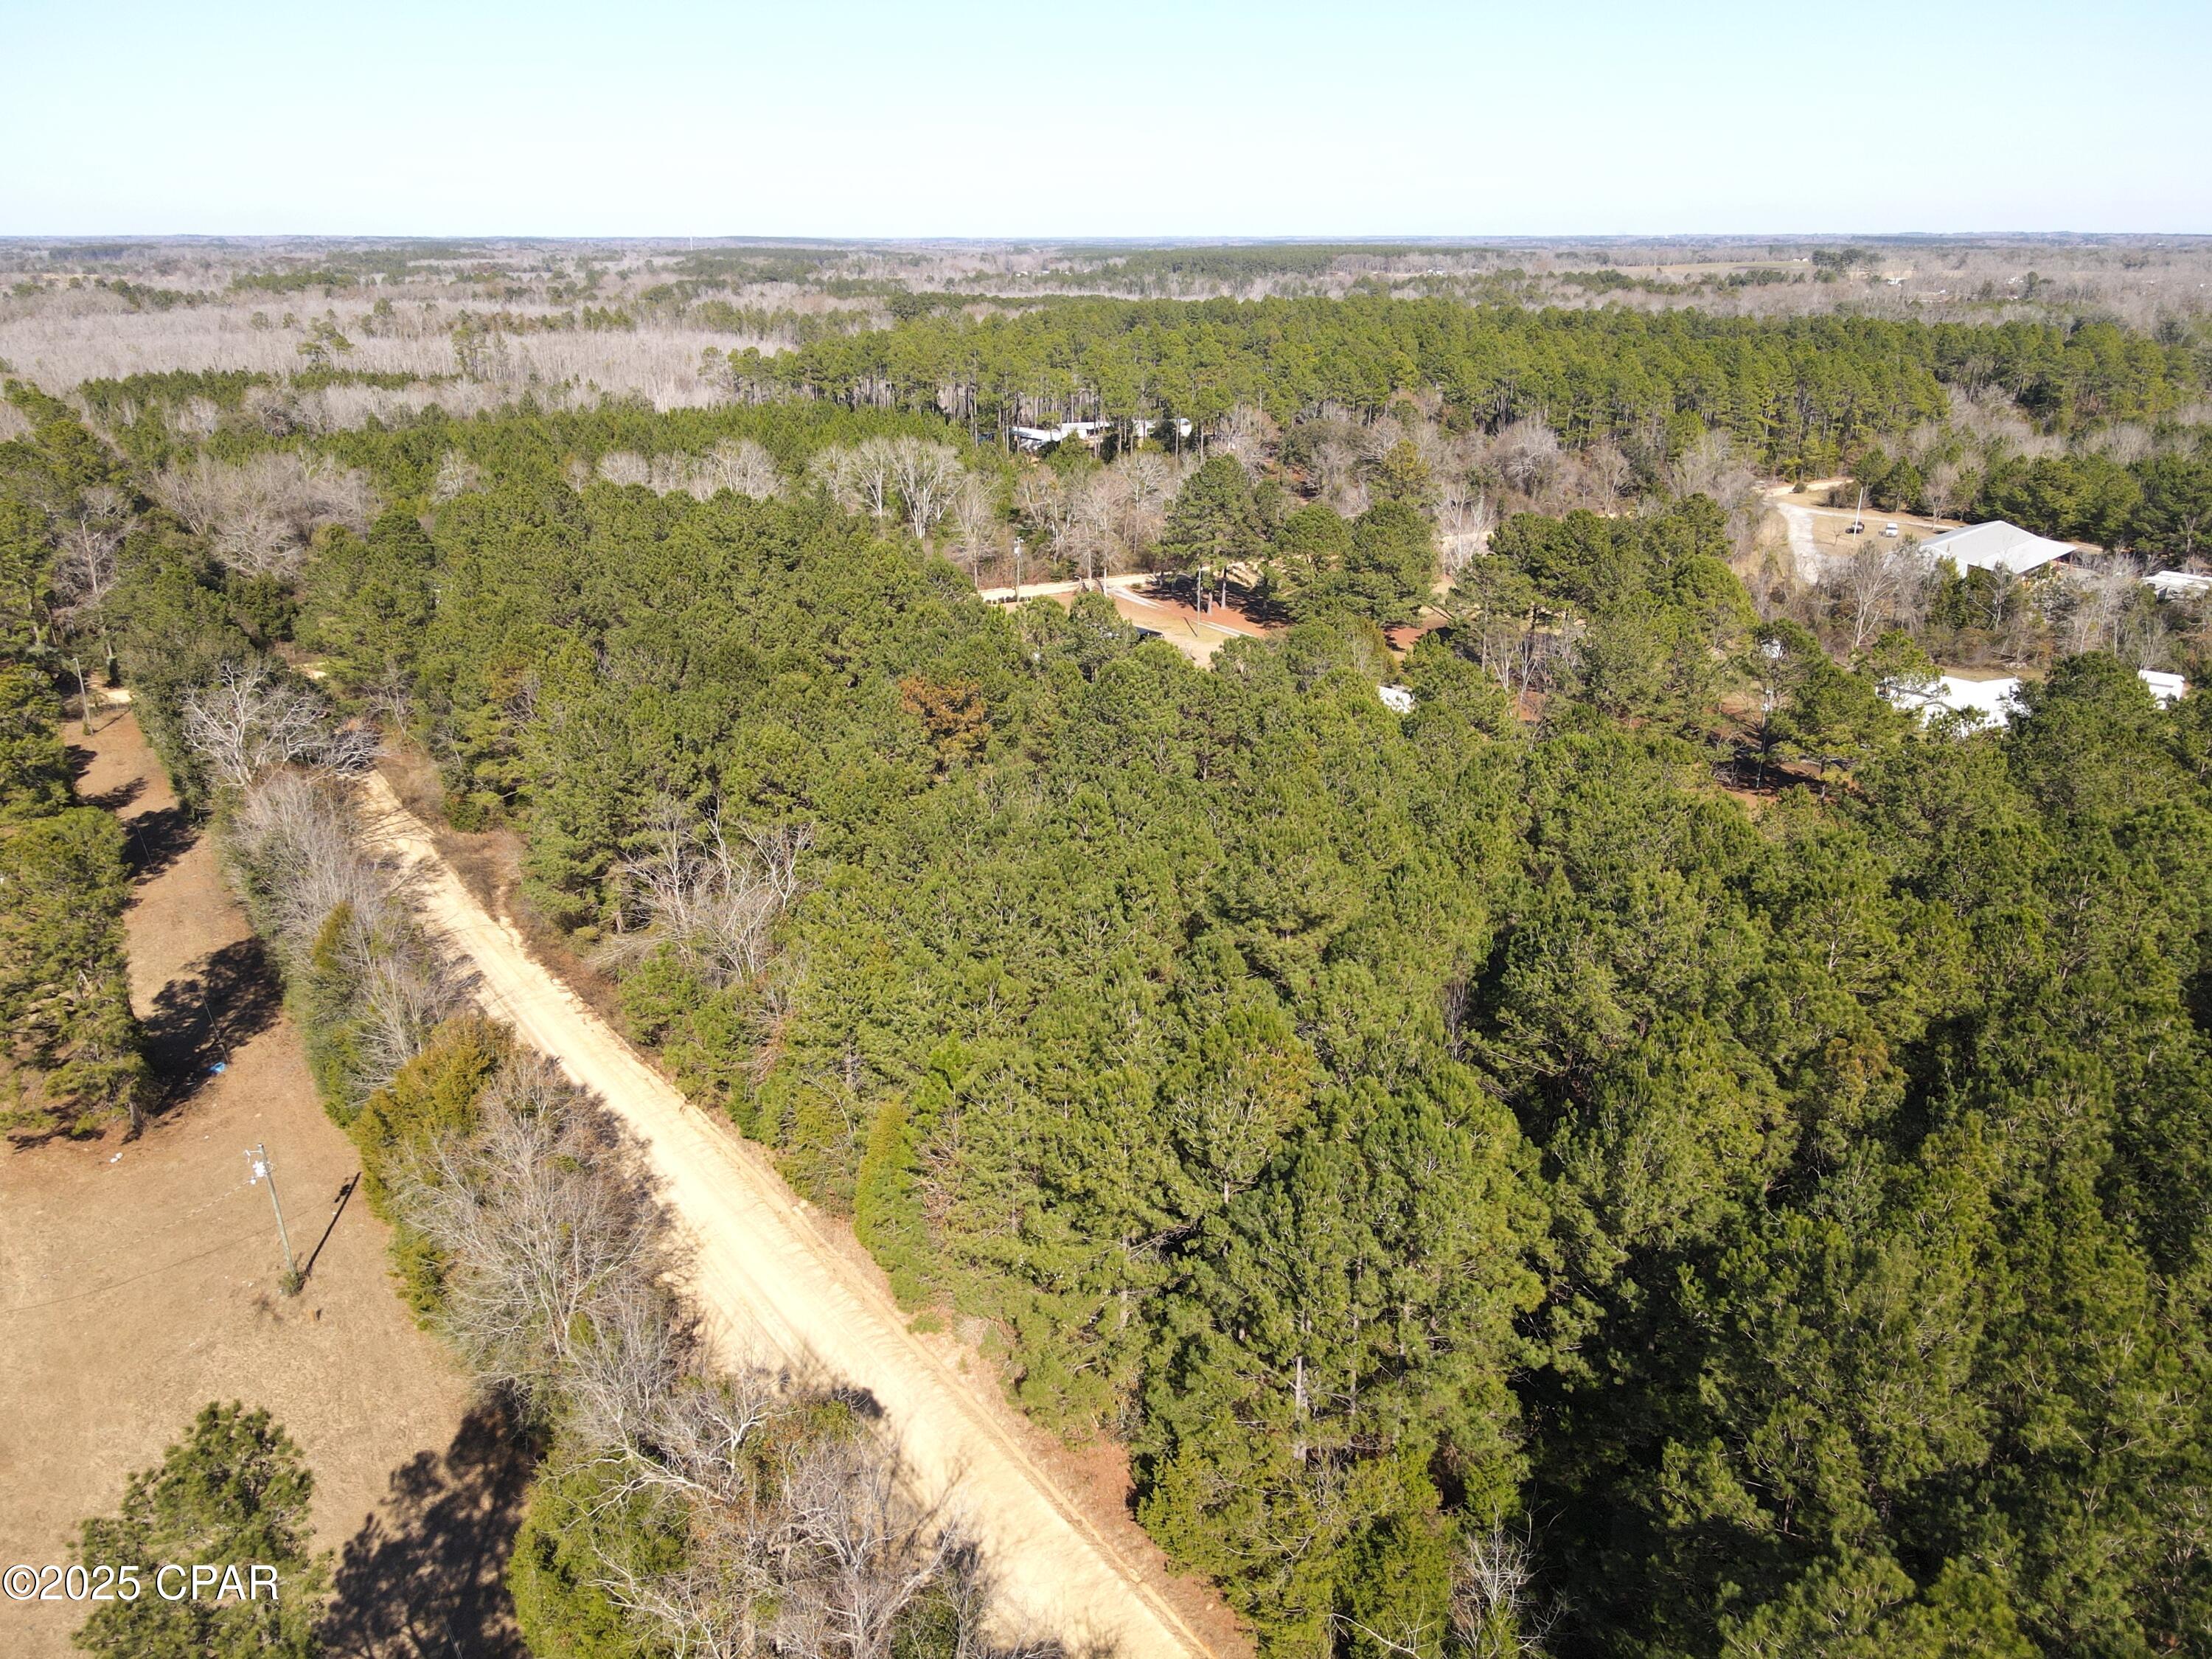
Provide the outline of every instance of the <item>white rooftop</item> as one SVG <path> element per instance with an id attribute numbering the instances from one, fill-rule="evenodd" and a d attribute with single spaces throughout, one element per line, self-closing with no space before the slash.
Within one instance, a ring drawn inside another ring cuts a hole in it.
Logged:
<path id="1" fill-rule="evenodd" d="M 1113 419 L 1070 420 L 1042 426 L 1015 426 L 1008 429 L 1014 441 L 1027 447 L 1035 448 L 1074 438 L 1087 442 L 1094 434 L 1114 428 L 1119 422 Z M 1174 424 L 1182 436 L 1188 437 L 1194 431 L 1191 421 L 1185 417 L 1176 417 Z M 1133 422 L 1141 434 L 1147 435 L 1163 422 L 1139 418 Z"/>
<path id="2" fill-rule="evenodd" d="M 2178 702 L 2187 693 L 2187 684 L 2184 676 L 2175 673 L 2145 669 L 2138 671 L 2139 677 L 2148 688 L 2158 702 L 2163 706 Z"/>
<path id="3" fill-rule="evenodd" d="M 2016 575 L 2043 567 L 2075 551 L 2070 544 L 2043 538 L 2004 521 L 1993 521 L 1943 532 L 1920 543 L 1920 551 L 1931 561 L 1948 559 L 1963 573 L 1976 568 Z"/>
<path id="4" fill-rule="evenodd" d="M 2000 726 L 2007 725 L 2018 707 L 2013 699 L 2021 683 L 2016 677 L 1978 681 L 1946 674 L 1926 691 L 1902 688 L 1891 694 L 1891 700 L 1901 708 L 1919 709 L 1924 718 L 1939 709 L 1980 716 L 1987 723 Z"/>
<path id="5" fill-rule="evenodd" d="M 2212 575 L 2168 570 L 2156 573 L 2144 579 L 2146 585 L 2151 587 L 2160 599 L 2197 598 L 2212 591 Z"/>
<path id="6" fill-rule="evenodd" d="M 2005 726 L 2020 709 L 2016 696 L 2021 683 L 2016 677 L 1974 681 L 1947 674 L 1925 693 L 1903 687 L 1888 694 L 1892 702 L 1901 708 L 1917 709 L 1925 719 L 1938 708 L 1960 714 L 1978 714 L 1990 726 Z M 2161 706 L 2170 705 L 2187 695 L 2187 682 L 2180 674 L 2143 669 L 2137 675 Z"/>

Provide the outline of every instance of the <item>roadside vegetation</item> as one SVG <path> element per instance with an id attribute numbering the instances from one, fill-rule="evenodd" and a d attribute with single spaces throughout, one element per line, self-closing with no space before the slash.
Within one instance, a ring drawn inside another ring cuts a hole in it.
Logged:
<path id="1" fill-rule="evenodd" d="M 0 446 L 0 1131 L 16 1138 L 90 1133 L 120 1119 L 135 1126 L 150 1103 L 151 1086 L 125 972 L 122 915 L 131 885 L 123 834 L 112 813 L 76 799 L 61 726 L 60 687 L 84 669 L 86 611 L 97 605 L 56 556 L 49 526 L 112 490 L 112 461 L 95 441 L 76 446 L 58 436 L 57 442 Z M 46 428 L 49 435 L 88 436 L 73 420 Z"/>
<path id="2" fill-rule="evenodd" d="M 122 579 L 123 602 L 98 620 L 142 675 L 143 710 L 176 776 L 208 810 L 249 915 L 275 952 L 327 1108 L 360 1148 L 365 1199 L 394 1228 L 393 1268 L 403 1296 L 507 1411 L 509 1432 L 544 1453 L 509 1579 L 522 1633 L 538 1652 L 784 1652 L 871 1659 L 901 1654 L 988 1655 L 988 1567 L 952 1513 L 917 1501 L 896 1455 L 833 1379 L 799 1382 L 706 1352 L 668 1285 L 677 1265 L 658 1200 L 633 1148 L 599 1104 L 468 1006 L 465 985 L 413 921 L 398 872 L 362 838 L 350 782 L 375 757 L 376 737 L 255 643 L 251 619 L 199 586 L 185 546 L 154 544 Z M 140 1568 L 143 1594 L 102 1607 L 77 1636 L 94 1653 L 316 1654 L 331 1569 L 304 1541 L 313 1474 L 266 1413 L 210 1404 L 159 1468 L 132 1477 L 118 1515 L 85 1522 L 81 1561 Z M 6 756 L 8 920 L 15 1076 L 70 1116 L 17 1115 L 20 1128 L 90 1127 L 98 1108 L 135 1106 L 143 1075 L 121 985 L 119 912 L 127 884 L 114 817 L 100 807 L 70 807 L 55 698 L 36 670 L 56 666 L 52 641 L 21 641 L 8 685 L 16 699 Z M 152 1587 L 161 1565 L 250 1561 L 277 1570 L 278 1595 L 171 1599 Z M 121 1060 L 95 1072 L 69 1010 L 100 992 Z M 31 442 L 10 445 L 15 481 L 35 477 L 82 428 L 58 413 Z M 36 550 L 33 617 L 52 619 L 51 548 Z M 184 617 L 158 608 L 181 594 Z"/>
<path id="3" fill-rule="evenodd" d="M 2129 424 L 2145 433 L 2140 498 L 2112 544 L 2178 567 L 2196 551 L 2148 471 L 2203 465 L 2204 365 L 2194 344 L 2118 326 L 1531 313 L 1360 296 L 1194 307 L 1091 299 L 980 320 L 934 309 L 729 364 L 721 407 L 521 407 L 282 433 L 221 386 L 83 390 L 82 412 L 19 388 L 26 456 L 95 455 L 115 480 L 113 575 L 97 612 L 179 784 L 210 805 L 398 1246 L 405 1292 L 549 1448 L 510 1582 L 538 1651 L 972 1651 L 986 1563 L 909 1499 L 839 1393 L 704 1369 L 662 1286 L 670 1245 L 634 1156 L 597 1108 L 476 1016 L 353 822 L 346 781 L 378 733 L 433 757 L 453 825 L 515 833 L 532 915 L 616 976 L 628 1031 L 854 1227 L 914 1310 L 977 1321 L 1020 1404 L 1062 1434 L 1127 1446 L 1140 1519 L 1173 1558 L 1217 1582 L 1268 1654 L 2133 1654 L 2183 1648 L 2212 1622 L 2206 1182 L 2212 1178 L 2212 702 L 2156 703 L 2136 668 L 2207 669 L 2202 611 L 2125 598 L 2081 621 L 2110 570 L 2038 589 L 1861 560 L 1815 585 L 1775 568 L 1759 477 L 1878 465 L 1876 444 L 1989 407 L 2075 466 Z M 1002 608 L 974 592 L 1015 556 L 1078 578 L 1149 567 L 1202 604 L 1235 600 L 1272 626 L 1199 668 L 1127 624 L 1103 593 Z M 1893 705 L 1973 628 L 2036 672 L 2009 728 L 1923 723 Z M 993 441 L 1039 414 L 1104 413 L 1115 430 L 1031 458 Z M 867 1607 L 826 1563 L 872 1540 Z M 58 571 L 68 526 L 45 507 L 26 540 Z M 2013 476 L 1984 447 L 1977 499 Z M 55 614 L 41 573 L 22 626 Z"/>

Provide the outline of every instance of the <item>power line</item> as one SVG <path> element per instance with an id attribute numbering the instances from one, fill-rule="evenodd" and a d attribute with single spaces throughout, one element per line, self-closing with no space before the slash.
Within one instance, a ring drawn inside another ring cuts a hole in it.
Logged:
<path id="1" fill-rule="evenodd" d="M 176 1267 L 191 1263 L 262 1237 L 258 1232 L 240 1237 L 197 1253 L 100 1286 L 40 1302 L 22 1304 L 0 1310 L 0 1317 L 34 1310 L 100 1295 Z"/>

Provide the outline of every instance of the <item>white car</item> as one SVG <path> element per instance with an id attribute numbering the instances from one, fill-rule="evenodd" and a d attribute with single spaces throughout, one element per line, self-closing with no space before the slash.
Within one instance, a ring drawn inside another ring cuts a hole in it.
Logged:
<path id="1" fill-rule="evenodd" d="M 1895 538 L 1900 536 L 1900 526 L 1893 521 L 1886 524 L 1881 533 L 1884 538 Z"/>

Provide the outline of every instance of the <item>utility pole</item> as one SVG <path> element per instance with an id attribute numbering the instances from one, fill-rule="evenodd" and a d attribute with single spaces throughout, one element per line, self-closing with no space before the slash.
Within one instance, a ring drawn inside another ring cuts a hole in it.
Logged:
<path id="1" fill-rule="evenodd" d="M 80 686 L 81 713 L 82 733 L 88 738 L 93 733 L 93 707 L 90 702 L 87 680 L 82 669 L 81 653 L 72 655 L 71 665 Z"/>
<path id="2" fill-rule="evenodd" d="M 267 1182 L 286 1261 L 286 1272 L 283 1282 L 283 1295 L 295 1294 L 300 1286 L 300 1279 L 283 1218 L 272 1168 L 265 1151 L 265 1144 L 258 1143 L 254 1148 L 247 1149 L 250 1172 L 249 1185 L 263 1181 Z"/>

